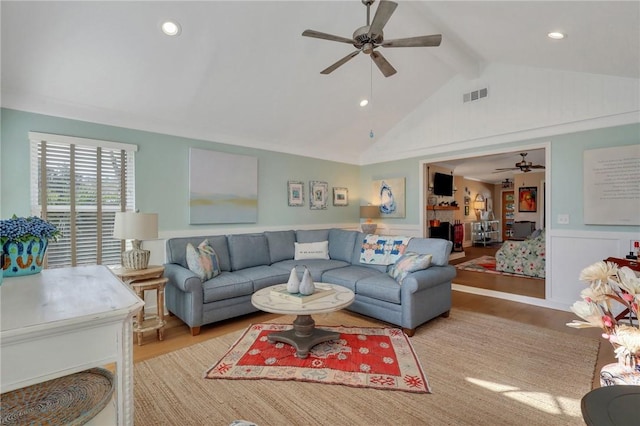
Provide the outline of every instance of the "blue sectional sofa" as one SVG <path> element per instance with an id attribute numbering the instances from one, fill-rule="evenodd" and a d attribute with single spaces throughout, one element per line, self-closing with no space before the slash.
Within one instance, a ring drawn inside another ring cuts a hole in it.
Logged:
<path id="1" fill-rule="evenodd" d="M 451 305 L 451 283 L 456 274 L 455 268 L 448 263 L 453 243 L 442 239 L 411 238 L 405 251 L 432 255 L 430 267 L 410 273 L 399 283 L 387 273 L 389 266 L 360 263 L 361 248 L 366 235 L 361 232 L 337 229 L 269 231 L 261 233 L 169 238 L 166 243 L 165 277 L 169 279 L 165 291 L 166 305 L 169 311 L 189 325 L 192 335 L 200 334 L 200 326 L 258 311 L 251 303 L 252 292 L 273 285 L 287 282 L 292 268 L 296 267 L 300 277 L 305 266 L 309 269 L 315 282 L 323 282 L 344 286 L 355 292 L 355 302 L 347 309 L 402 327 L 410 337 L 418 326 L 437 316 L 448 316 Z M 186 249 L 188 242 L 197 247 L 205 238 L 216 252 L 221 273 L 206 282 L 189 269 L 186 258 Z M 294 260 L 296 243 L 311 243 L 328 241 L 328 259 Z"/>

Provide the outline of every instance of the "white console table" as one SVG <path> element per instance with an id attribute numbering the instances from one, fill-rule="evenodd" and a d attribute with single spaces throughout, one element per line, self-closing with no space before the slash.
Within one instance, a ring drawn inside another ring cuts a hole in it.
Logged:
<path id="1" fill-rule="evenodd" d="M 0 288 L 1 322 L 0 334 L 1 368 L 0 389 L 2 393 L 78 372 L 94 367 L 115 364 L 117 403 L 117 425 L 133 425 L 133 369 L 132 346 L 132 316 L 144 305 L 143 301 L 104 266 L 84 266 L 71 268 L 47 269 L 38 274 L 18 277 L 5 278 Z"/>

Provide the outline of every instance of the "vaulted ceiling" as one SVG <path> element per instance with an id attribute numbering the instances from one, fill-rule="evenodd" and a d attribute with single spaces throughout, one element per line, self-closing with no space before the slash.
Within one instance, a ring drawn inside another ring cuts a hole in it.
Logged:
<path id="1" fill-rule="evenodd" d="M 399 72 L 385 79 L 366 54 L 360 54 L 327 76 L 319 72 L 354 50 L 350 45 L 300 36 L 306 28 L 350 38 L 355 29 L 366 24 L 366 7 L 358 0 L 342 1 L 246 1 L 34 2 L 2 1 L 2 106 L 11 108 L 224 143 L 358 163 L 358 155 L 454 77 L 476 78 L 488 64 L 499 63 L 640 79 L 640 3 L 635 1 L 401 1 L 384 29 L 385 40 L 440 33 L 444 36 L 440 47 L 377 48 Z M 169 18 L 181 24 L 181 35 L 169 38 L 160 31 L 160 24 Z M 562 31 L 569 35 L 562 41 L 547 38 L 549 31 Z M 517 153 L 501 165 L 508 168 L 519 159 Z M 371 98 L 368 107 L 359 107 L 362 98 Z"/>

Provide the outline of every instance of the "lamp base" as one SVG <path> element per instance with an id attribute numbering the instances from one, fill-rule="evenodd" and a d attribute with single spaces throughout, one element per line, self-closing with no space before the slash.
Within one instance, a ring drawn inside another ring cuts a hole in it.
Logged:
<path id="1" fill-rule="evenodd" d="M 122 252 L 122 266 L 127 269 L 138 270 L 147 269 L 150 257 L 150 250 L 134 249 L 128 251 Z"/>
<path id="2" fill-rule="evenodd" d="M 362 232 L 366 234 L 375 234 L 377 228 L 377 224 L 373 223 L 362 223 L 361 226 Z"/>

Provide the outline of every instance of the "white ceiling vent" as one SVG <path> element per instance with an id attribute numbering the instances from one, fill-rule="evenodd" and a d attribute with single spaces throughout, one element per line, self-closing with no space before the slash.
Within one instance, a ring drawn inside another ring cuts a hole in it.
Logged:
<path id="1" fill-rule="evenodd" d="M 488 96 L 488 88 L 483 88 L 467 93 L 463 94 L 463 103 L 480 100 L 480 99 L 485 98 Z"/>

